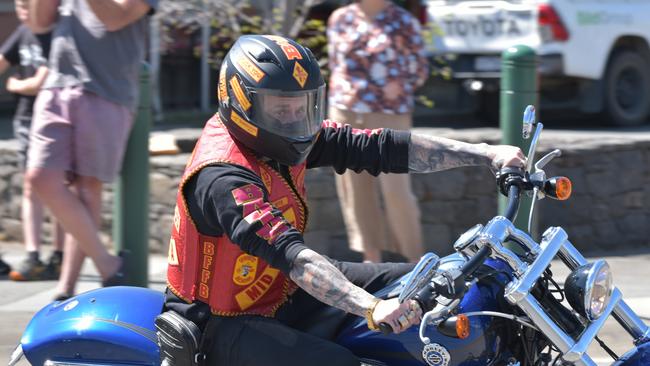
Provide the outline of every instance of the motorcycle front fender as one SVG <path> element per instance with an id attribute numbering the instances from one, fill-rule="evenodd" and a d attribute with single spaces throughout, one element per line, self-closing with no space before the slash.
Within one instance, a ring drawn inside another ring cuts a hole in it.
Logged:
<path id="1" fill-rule="evenodd" d="M 616 361 L 612 366 L 637 366 L 650 365 L 650 340 L 644 343 L 637 346 L 627 352 Z"/>

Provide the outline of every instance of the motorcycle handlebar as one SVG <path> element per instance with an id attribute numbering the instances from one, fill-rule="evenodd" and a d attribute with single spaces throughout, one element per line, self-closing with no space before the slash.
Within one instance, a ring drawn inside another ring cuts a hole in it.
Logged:
<path id="1" fill-rule="evenodd" d="M 512 222 L 516 218 L 519 207 L 520 199 L 521 188 L 516 185 L 510 185 L 508 192 L 508 200 L 506 208 L 504 213 L 504 217 L 505 217 Z"/>
<path id="2" fill-rule="evenodd" d="M 508 200 L 504 215 L 508 220 L 512 221 L 516 218 L 519 207 L 521 190 L 524 184 L 524 171 L 517 168 L 503 168 L 497 178 L 497 181 L 502 191 L 507 193 Z M 461 268 L 461 276 L 463 279 L 470 275 L 480 267 L 491 253 L 490 247 L 484 246 L 467 262 Z"/>
<path id="3" fill-rule="evenodd" d="M 526 172 L 518 168 L 503 168 L 497 175 L 497 184 L 501 192 L 509 198 L 503 216 L 512 221 L 516 218 L 520 202 L 520 194 L 529 184 L 524 179 Z M 468 261 L 460 268 L 460 274 L 454 282 L 453 286 L 465 286 L 466 278 L 475 272 L 485 261 L 491 253 L 489 246 L 484 246 Z M 434 286 L 428 285 L 418 292 L 414 299 L 418 302 L 422 309 L 432 309 L 437 303 L 435 299 L 437 295 Z M 389 334 L 393 333 L 393 328 L 387 323 L 383 322 L 379 324 L 380 331 L 384 334 Z M 456 295 L 462 295 L 465 291 L 454 291 Z"/>
<path id="4" fill-rule="evenodd" d="M 517 168 L 504 168 L 497 177 L 497 180 L 502 192 L 507 192 L 508 201 L 504 215 L 508 220 L 512 221 L 516 218 L 520 202 L 520 195 L 523 189 L 527 188 L 527 182 L 524 180 L 525 172 Z M 477 253 L 460 268 L 460 274 L 456 277 L 451 285 L 454 287 L 452 296 L 462 296 L 467 278 L 475 272 L 485 261 L 491 255 L 491 249 L 487 246 L 483 246 Z"/>

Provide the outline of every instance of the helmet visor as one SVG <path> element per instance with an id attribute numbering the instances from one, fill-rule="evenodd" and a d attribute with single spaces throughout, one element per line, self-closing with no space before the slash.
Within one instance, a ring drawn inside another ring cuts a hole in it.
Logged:
<path id="1" fill-rule="evenodd" d="M 316 89 L 310 90 L 286 92 L 267 89 L 251 89 L 252 105 L 249 117 L 258 127 L 280 136 L 294 139 L 311 137 L 319 131 L 324 117 L 324 95 L 325 85 Z"/>

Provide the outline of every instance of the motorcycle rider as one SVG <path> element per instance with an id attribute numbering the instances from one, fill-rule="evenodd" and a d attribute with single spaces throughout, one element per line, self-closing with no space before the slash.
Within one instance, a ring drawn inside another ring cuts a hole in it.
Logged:
<path id="1" fill-rule="evenodd" d="M 387 129 L 357 130 L 340 123 L 323 119 L 325 86 L 317 61 L 310 50 L 291 40 L 280 36 L 241 36 L 226 56 L 220 71 L 218 87 L 218 112 L 208 121 L 183 174 L 178 192 L 168 258 L 168 284 L 165 307 L 204 328 L 210 319 L 210 345 L 205 351 L 209 365 L 358 365 L 359 361 L 351 352 L 312 328 L 317 323 L 339 324 L 347 313 L 367 318 L 369 329 L 376 330 L 379 323 L 388 323 L 397 334 L 420 322 L 422 311 L 414 300 L 401 304 L 395 299 L 382 300 L 370 295 L 412 269 L 412 264 L 392 263 L 344 263 L 327 258 L 305 246 L 303 237 L 308 213 L 304 181 L 305 169 L 331 165 L 338 174 L 348 169 L 372 173 L 423 173 L 471 165 L 485 165 L 495 171 L 506 166 L 524 167 L 525 157 L 517 147 L 475 144 Z"/>

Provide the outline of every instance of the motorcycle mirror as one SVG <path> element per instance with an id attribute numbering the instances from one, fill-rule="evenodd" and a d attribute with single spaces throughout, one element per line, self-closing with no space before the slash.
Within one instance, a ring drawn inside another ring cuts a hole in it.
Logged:
<path id="1" fill-rule="evenodd" d="M 535 111 L 535 107 L 532 105 L 528 105 L 524 112 L 523 119 L 523 123 L 522 136 L 525 141 L 530 138 L 535 122 L 536 115 Z"/>
<path id="2" fill-rule="evenodd" d="M 409 275 L 399 295 L 398 299 L 400 303 L 410 299 L 421 289 L 430 282 L 433 277 L 434 276 L 439 265 L 440 259 L 437 255 L 429 252 L 423 256 Z"/>

